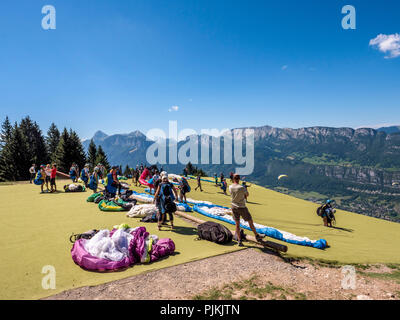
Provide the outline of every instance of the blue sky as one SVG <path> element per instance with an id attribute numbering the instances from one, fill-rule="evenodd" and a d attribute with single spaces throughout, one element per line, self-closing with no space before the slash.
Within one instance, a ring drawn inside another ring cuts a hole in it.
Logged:
<path id="1" fill-rule="evenodd" d="M 177 120 L 179 129 L 224 128 L 269 125 L 280 127 L 326 126 L 353 127 L 400 123 L 400 57 L 384 58 L 387 54 L 370 45 L 370 41 L 380 34 L 395 36 L 400 33 L 400 1 L 271 1 L 171 0 L 167 1 L 85 0 L 76 1 L 46 0 L 2 1 L 0 8 L 0 120 L 8 115 L 13 122 L 28 114 L 46 131 L 52 120 L 60 127 L 72 127 L 84 138 L 91 137 L 97 129 L 109 134 L 130 132 L 137 129 L 143 132 L 153 128 L 168 129 L 168 120 Z M 356 7 L 356 30 L 344 30 L 341 26 L 342 14 L 341 9 L 346 3 Z M 56 9 L 56 30 L 42 30 L 42 6 L 52 4 Z"/>

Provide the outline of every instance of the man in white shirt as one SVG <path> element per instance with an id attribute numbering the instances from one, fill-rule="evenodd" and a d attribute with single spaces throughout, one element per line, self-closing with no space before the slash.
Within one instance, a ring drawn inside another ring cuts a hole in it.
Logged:
<path id="1" fill-rule="evenodd" d="M 33 163 L 29 170 L 30 176 L 30 183 L 33 183 L 31 182 L 35 179 L 36 171 L 36 165 L 34 164 Z"/>
<path id="2" fill-rule="evenodd" d="M 240 232 L 240 220 L 241 216 L 246 222 L 248 222 L 249 226 L 255 235 L 258 242 L 262 239 L 262 235 L 258 234 L 254 226 L 251 214 L 250 213 L 246 206 L 246 200 L 249 195 L 247 188 L 239 184 L 240 178 L 239 174 L 233 174 L 233 184 L 229 186 L 229 190 L 232 198 L 231 202 L 231 206 L 234 220 L 236 225 L 236 237 L 239 246 L 243 246 L 241 237 Z"/>

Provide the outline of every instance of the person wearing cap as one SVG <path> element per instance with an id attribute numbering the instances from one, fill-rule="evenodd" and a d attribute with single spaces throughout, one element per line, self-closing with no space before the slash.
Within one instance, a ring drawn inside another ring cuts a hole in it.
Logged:
<path id="1" fill-rule="evenodd" d="M 160 210 L 158 216 L 158 227 L 161 231 L 161 224 L 166 224 L 166 214 L 168 213 L 171 225 L 171 229 L 173 229 L 173 214 L 176 210 L 176 206 L 173 201 L 178 198 L 177 191 L 173 184 L 169 182 L 167 172 L 163 172 L 161 176 L 161 182 L 158 186 L 152 203 L 158 204 Z"/>
<path id="2" fill-rule="evenodd" d="M 332 221 L 335 220 L 333 205 L 334 200 L 328 199 L 324 205 L 322 207 L 322 217 L 324 224 L 324 226 L 328 227 L 332 227 Z"/>
<path id="3" fill-rule="evenodd" d="M 240 176 L 237 174 L 233 174 L 233 184 L 229 188 L 231 195 L 231 204 L 232 214 L 235 221 L 236 227 L 235 234 L 236 232 L 236 238 L 239 246 L 243 246 L 241 237 L 240 232 L 240 218 L 242 218 L 246 221 L 253 232 L 258 242 L 264 238 L 259 234 L 257 232 L 254 225 L 252 217 L 246 205 L 246 200 L 249 195 L 247 189 L 243 186 L 239 184 L 240 180 Z"/>

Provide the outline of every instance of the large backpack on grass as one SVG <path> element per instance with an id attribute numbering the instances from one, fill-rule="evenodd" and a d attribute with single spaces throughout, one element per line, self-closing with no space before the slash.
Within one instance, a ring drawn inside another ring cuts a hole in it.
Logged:
<path id="1" fill-rule="evenodd" d="M 323 209 L 324 205 L 323 205 L 319 207 L 318 207 L 316 211 L 317 215 L 321 217 L 323 213 Z"/>
<path id="2" fill-rule="evenodd" d="M 200 239 L 202 239 L 214 242 L 220 244 L 226 244 L 231 242 L 233 237 L 233 236 L 229 229 L 228 229 L 224 226 L 218 223 L 210 221 L 208 221 L 199 225 L 198 226 L 198 234 Z"/>

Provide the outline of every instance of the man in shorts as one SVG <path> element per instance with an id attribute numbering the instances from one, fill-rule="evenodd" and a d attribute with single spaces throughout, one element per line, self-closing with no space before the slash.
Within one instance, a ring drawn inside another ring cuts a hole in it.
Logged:
<path id="1" fill-rule="evenodd" d="M 236 226 L 236 237 L 239 246 L 243 246 L 241 237 L 240 232 L 240 218 L 243 218 L 247 223 L 248 221 L 249 226 L 255 235 L 257 241 L 261 241 L 263 237 L 259 234 L 257 232 L 254 226 L 251 214 L 250 213 L 246 206 L 246 200 L 249 195 L 247 189 L 243 186 L 239 184 L 240 180 L 240 176 L 237 174 L 233 174 L 233 184 L 229 186 L 229 190 L 231 195 L 231 205 L 233 216 Z"/>

